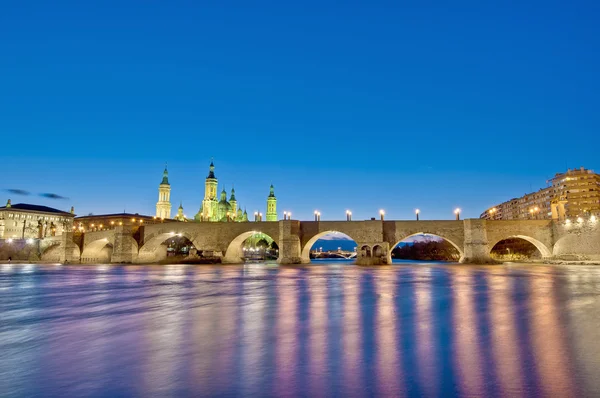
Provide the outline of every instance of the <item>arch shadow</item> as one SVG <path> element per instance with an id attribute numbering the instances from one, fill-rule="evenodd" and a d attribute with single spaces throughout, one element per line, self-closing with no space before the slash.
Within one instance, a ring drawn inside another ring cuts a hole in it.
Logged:
<path id="1" fill-rule="evenodd" d="M 136 262 L 141 263 L 149 262 L 147 263 L 157 262 L 165 258 L 167 253 L 165 247 L 164 251 L 159 250 L 162 244 L 173 237 L 184 237 L 195 245 L 190 234 L 183 232 L 179 233 L 173 232 L 168 232 L 162 233 L 153 236 L 147 241 L 143 245 L 139 250 Z"/>
<path id="2" fill-rule="evenodd" d="M 83 263 L 90 263 L 95 262 L 110 263 L 112 255 L 113 246 L 111 241 L 107 238 L 103 238 L 94 241 L 86 245 L 81 253 L 81 257 L 80 261 Z M 110 247 L 110 251 L 103 250 L 107 247 Z"/>
<path id="3" fill-rule="evenodd" d="M 462 262 L 464 258 L 464 251 L 461 247 L 451 240 L 443 236 L 434 233 L 424 232 L 419 232 L 408 235 L 397 241 L 394 245 L 390 246 L 388 255 L 391 260 L 392 252 L 396 246 L 407 239 L 414 236 L 423 235 L 428 235 L 440 238 L 451 244 L 458 252 L 460 257 L 459 262 Z"/>
<path id="4" fill-rule="evenodd" d="M 252 236 L 260 233 L 265 235 L 272 239 L 279 247 L 279 242 L 270 235 L 261 231 L 248 231 L 242 233 L 233 239 L 229 244 L 223 256 L 222 263 L 227 264 L 239 264 L 244 263 L 244 257 L 243 246 L 244 242 Z"/>
<path id="5" fill-rule="evenodd" d="M 515 238 L 522 239 L 534 245 L 541 254 L 543 258 L 547 258 L 552 257 L 552 251 L 544 244 L 538 240 L 534 238 L 524 235 L 512 235 L 499 239 L 492 244 L 489 244 L 489 250 L 490 254 L 495 246 L 500 242 L 509 239 L 513 239 Z"/>

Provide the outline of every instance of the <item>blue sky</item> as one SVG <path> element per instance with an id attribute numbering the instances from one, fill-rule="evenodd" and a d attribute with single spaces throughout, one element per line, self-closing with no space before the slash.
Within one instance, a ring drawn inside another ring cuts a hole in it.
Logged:
<path id="1" fill-rule="evenodd" d="M 153 214 L 164 163 L 168 161 L 174 206 L 181 200 L 189 217 L 198 210 L 211 157 L 215 159 L 217 178 L 229 190 L 234 183 L 238 201 L 250 211 L 265 210 L 269 184 L 275 184 L 279 210 L 293 211 L 294 218 L 311 219 L 314 209 L 320 209 L 323 219 L 343 219 L 345 210 L 352 209 L 355 219 L 373 218 L 382 207 L 392 219 L 412 218 L 414 209 L 420 208 L 424 219 L 453 218 L 452 211 L 458 205 L 466 217 L 477 217 L 486 207 L 544 186 L 546 179 L 570 166 L 598 169 L 600 38 L 597 1 L 443 2 L 261 2 L 34 1 L 5 3 L 0 14 L 0 128 L 4 174 L 0 188 L 19 188 L 34 192 L 53 192 L 70 198 L 67 202 L 3 194 L 15 202 L 32 202 L 66 209 L 73 204 L 79 214 L 126 211 Z"/>

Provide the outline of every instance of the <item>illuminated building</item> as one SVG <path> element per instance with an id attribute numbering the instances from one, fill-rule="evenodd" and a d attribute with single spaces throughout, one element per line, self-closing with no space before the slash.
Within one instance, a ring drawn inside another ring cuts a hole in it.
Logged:
<path id="1" fill-rule="evenodd" d="M 72 228 L 74 216 L 74 207 L 68 212 L 45 206 L 21 203 L 12 205 L 10 198 L 5 207 L 0 207 L 0 239 L 20 239 L 41 238 L 61 235 L 64 231 Z"/>
<path id="2" fill-rule="evenodd" d="M 527 194 L 519 198 L 515 198 L 492 207 L 481 214 L 479 218 L 499 220 L 550 219 L 563 220 L 569 218 L 585 217 L 595 215 L 600 215 L 600 175 L 588 169 L 582 168 L 570 170 L 564 173 L 558 173 L 547 182 L 549 186 L 538 191 Z"/>

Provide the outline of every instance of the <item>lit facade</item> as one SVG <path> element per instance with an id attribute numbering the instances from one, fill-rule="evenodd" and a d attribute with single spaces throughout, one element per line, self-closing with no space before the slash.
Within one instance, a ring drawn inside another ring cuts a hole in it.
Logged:
<path id="1" fill-rule="evenodd" d="M 563 220 L 569 218 L 585 217 L 593 215 L 600 216 L 600 175 L 582 167 L 578 169 L 568 170 L 564 173 L 558 173 L 548 181 L 549 186 L 538 191 L 527 194 L 519 198 L 515 198 L 492 207 L 488 209 L 479 216 L 483 219 L 504 220 L 549 219 Z"/>
<path id="2" fill-rule="evenodd" d="M 68 212 L 45 206 L 21 203 L 12 205 L 10 198 L 5 207 L 0 207 L 0 239 L 25 239 L 40 238 L 62 235 L 65 230 L 71 230 L 75 216 L 73 208 Z"/>
<path id="3" fill-rule="evenodd" d="M 74 219 L 72 229 L 76 232 L 92 232 L 113 229 L 118 226 L 125 226 L 134 231 L 135 231 L 145 224 L 154 224 L 173 220 L 165 220 L 154 216 L 150 216 L 128 213 L 116 213 L 114 214 L 92 215 L 77 217 Z"/>
<path id="4" fill-rule="evenodd" d="M 166 167 L 163 173 L 163 178 L 159 186 L 159 199 L 156 205 L 156 218 L 167 219 L 171 218 L 171 207 L 170 196 L 171 188 L 168 179 L 168 171 Z"/>

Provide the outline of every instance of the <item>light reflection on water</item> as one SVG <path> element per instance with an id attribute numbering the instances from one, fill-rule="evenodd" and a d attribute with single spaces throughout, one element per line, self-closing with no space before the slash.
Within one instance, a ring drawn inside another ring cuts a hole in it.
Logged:
<path id="1" fill-rule="evenodd" d="M 272 264 L 250 264 L 243 266 L 109 266 L 1 265 L 0 272 L 0 396 L 299 396 L 517 396 L 600 396 L 600 267 L 531 265 L 469 266 L 419 263 L 374 267 L 359 267 L 340 262 L 321 262 L 317 265 L 276 267 Z"/>

